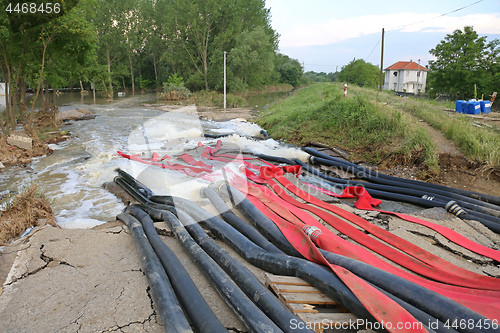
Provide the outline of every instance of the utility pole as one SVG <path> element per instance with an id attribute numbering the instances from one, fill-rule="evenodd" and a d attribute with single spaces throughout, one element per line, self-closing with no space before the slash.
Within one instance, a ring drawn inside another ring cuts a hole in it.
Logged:
<path id="1" fill-rule="evenodd" d="M 355 57 L 354 57 L 351 65 L 350 72 L 348 78 L 347 83 L 344 84 L 344 98 L 347 98 L 347 89 L 348 83 L 349 83 L 353 68 L 355 61 Z"/>
<path id="2" fill-rule="evenodd" d="M 383 64 L 384 46 L 384 34 L 385 32 L 383 27 L 382 30 L 382 34 L 381 51 L 381 62 L 380 69 L 379 86 L 379 91 L 382 91 L 382 82 L 383 68 Z"/>
<path id="3" fill-rule="evenodd" d="M 420 94 L 419 89 L 419 85 L 420 69 L 420 59 L 418 59 L 417 76 L 417 84 L 416 88 L 417 90 L 417 94 L 415 95 L 419 95 Z"/>
<path id="4" fill-rule="evenodd" d="M 226 51 L 224 51 L 224 109 L 226 109 Z"/>

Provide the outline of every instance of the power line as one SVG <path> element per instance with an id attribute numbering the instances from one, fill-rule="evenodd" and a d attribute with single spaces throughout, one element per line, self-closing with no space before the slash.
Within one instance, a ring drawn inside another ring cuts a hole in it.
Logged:
<path id="1" fill-rule="evenodd" d="M 381 39 L 380 37 L 378 41 L 375 45 L 369 54 L 365 59 L 367 61 L 374 51 L 379 44 L 381 40 Z"/>
<path id="2" fill-rule="evenodd" d="M 468 5 L 454 10 L 447 13 L 445 13 L 429 19 L 417 22 L 404 25 L 387 29 L 385 30 L 393 30 L 402 28 L 418 24 L 429 21 L 448 15 L 459 11 L 477 4 L 484 1 L 485 0 L 480 0 Z"/>
<path id="3" fill-rule="evenodd" d="M 477 4 L 484 1 L 485 0 L 478 0 L 478 1 L 446 13 L 444 13 L 435 17 L 425 20 L 408 24 L 400 26 L 390 28 L 384 30 L 393 30 L 402 28 L 418 24 L 429 21 L 448 15 L 462 10 Z M 379 38 L 379 39 L 369 54 L 369 55 L 365 58 L 366 62 L 380 43 L 381 42 L 381 38 Z M 316 64 L 305 64 L 303 65 L 312 66 L 334 67 L 338 67 L 339 65 Z"/>

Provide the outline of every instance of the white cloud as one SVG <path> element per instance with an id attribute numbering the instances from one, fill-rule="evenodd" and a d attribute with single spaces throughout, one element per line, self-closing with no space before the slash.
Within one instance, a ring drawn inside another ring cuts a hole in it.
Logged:
<path id="1" fill-rule="evenodd" d="M 385 27 L 387 31 L 394 30 L 399 30 L 403 32 L 419 32 L 426 33 L 431 32 L 450 33 L 457 29 L 461 29 L 465 26 L 473 26 L 479 35 L 500 34 L 500 13 L 484 14 L 472 14 L 459 17 L 447 16 L 438 17 L 441 14 L 431 13 L 426 14 L 408 13 L 392 13 L 394 14 L 376 15 L 368 15 L 344 19 L 336 19 L 325 22 L 310 24 L 297 23 L 290 31 L 281 31 L 280 47 L 297 47 L 317 45 L 326 45 L 335 43 L 346 39 L 364 36 L 369 34 L 381 32 L 382 27 Z"/>

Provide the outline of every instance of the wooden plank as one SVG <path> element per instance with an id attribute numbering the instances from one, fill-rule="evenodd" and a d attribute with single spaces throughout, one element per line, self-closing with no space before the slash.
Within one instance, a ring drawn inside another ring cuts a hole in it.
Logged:
<path id="1" fill-rule="evenodd" d="M 330 305 L 334 305 L 338 304 L 330 298 L 323 294 L 299 293 L 280 293 L 279 296 L 284 302 L 289 303 L 300 303 L 313 304 Z"/>
<path id="2" fill-rule="evenodd" d="M 315 309 L 314 305 L 299 303 L 288 303 L 287 306 L 292 312 L 296 314 L 299 313 L 319 313 L 319 311 Z"/>
<path id="3" fill-rule="evenodd" d="M 269 274 L 266 274 L 266 287 L 270 284 L 291 285 L 295 285 L 310 286 L 310 284 L 301 279 L 302 278 L 287 276 L 281 276 Z"/>
<path id="4" fill-rule="evenodd" d="M 298 285 L 300 286 L 294 285 L 274 285 L 273 288 L 277 293 L 286 292 L 305 293 L 309 293 L 322 294 L 322 292 L 316 288 L 312 286 L 308 286 Z"/>

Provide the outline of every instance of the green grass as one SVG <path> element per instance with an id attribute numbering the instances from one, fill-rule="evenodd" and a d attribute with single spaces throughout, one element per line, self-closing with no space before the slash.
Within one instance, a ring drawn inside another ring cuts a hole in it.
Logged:
<path id="1" fill-rule="evenodd" d="M 483 127 L 477 127 L 472 124 L 475 119 L 464 115 L 446 112 L 429 103 L 420 103 L 413 101 L 406 101 L 397 107 L 405 111 L 410 113 L 423 120 L 436 129 L 440 130 L 444 134 L 446 138 L 454 142 L 464 155 L 490 168 L 500 168 L 500 133 L 495 125 L 491 128 Z"/>
<path id="2" fill-rule="evenodd" d="M 439 170 L 435 148 L 426 130 L 406 114 L 387 105 L 392 97 L 388 94 L 380 94 L 378 103 L 373 90 L 350 87 L 347 100 L 343 98 L 343 87 L 339 84 L 326 84 L 322 83 L 300 89 L 293 96 L 273 105 L 267 110 L 260 114 L 257 122 L 274 137 L 299 145 L 312 141 L 339 147 L 346 149 L 354 153 L 356 158 L 362 159 L 371 163 L 376 163 L 391 153 L 391 159 L 424 166 L 425 172 L 438 173 Z"/>
<path id="3" fill-rule="evenodd" d="M 223 108 L 224 104 L 224 97 L 223 93 L 218 92 L 214 91 L 207 91 L 204 90 L 193 93 L 190 97 L 188 102 L 193 103 L 199 106 L 207 106 Z M 236 94 L 228 93 L 226 96 L 226 101 L 227 107 L 231 108 L 235 108 L 244 107 L 247 105 L 246 99 Z"/>

